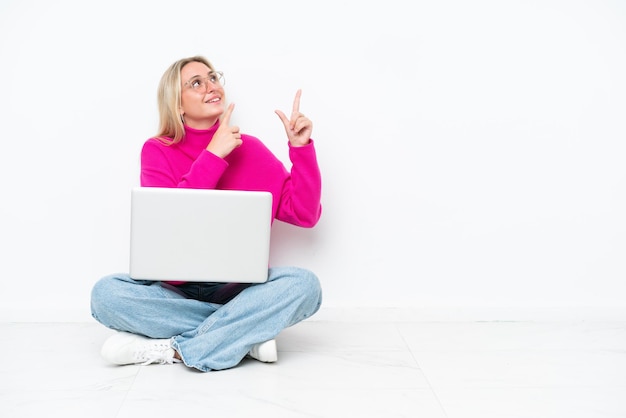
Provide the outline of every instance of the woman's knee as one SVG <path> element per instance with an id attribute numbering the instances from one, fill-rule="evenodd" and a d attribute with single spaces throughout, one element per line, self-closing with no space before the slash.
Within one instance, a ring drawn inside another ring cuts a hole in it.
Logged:
<path id="1" fill-rule="evenodd" d="M 289 293 L 293 296 L 299 297 L 307 301 L 311 309 L 315 311 L 320 307 L 322 299 L 322 291 L 320 281 L 316 275 L 311 271 L 303 268 L 295 267 L 280 267 L 271 269 L 270 277 L 274 280 L 284 280 L 288 283 Z"/>
<path id="2" fill-rule="evenodd" d="M 307 293 L 316 298 L 321 298 L 322 291 L 320 282 L 318 277 L 311 271 L 302 269 L 302 274 L 297 282 L 303 286 Z"/>
<path id="3" fill-rule="evenodd" d="M 292 282 L 292 291 L 297 294 L 301 299 L 301 303 L 299 311 L 300 316 L 298 320 L 300 321 L 309 317 L 318 311 L 321 306 L 322 300 L 322 291 L 320 282 L 317 276 L 311 271 L 304 269 L 298 269 L 298 273 Z"/>
<path id="4" fill-rule="evenodd" d="M 111 295 L 117 293 L 120 285 L 120 281 L 124 281 L 124 275 L 113 274 L 111 275 L 105 276 L 98 280 L 94 285 L 92 289 L 91 296 L 92 301 L 95 300 L 105 299 Z"/>
<path id="5" fill-rule="evenodd" d="M 91 295 L 91 311 L 92 315 L 95 319 L 100 320 L 99 317 L 106 314 L 106 313 L 116 309 L 114 306 L 119 299 L 120 294 L 120 290 L 124 287 L 124 283 L 127 282 L 126 275 L 122 274 L 111 274 L 113 275 L 104 276 L 96 282 L 92 288 Z"/>

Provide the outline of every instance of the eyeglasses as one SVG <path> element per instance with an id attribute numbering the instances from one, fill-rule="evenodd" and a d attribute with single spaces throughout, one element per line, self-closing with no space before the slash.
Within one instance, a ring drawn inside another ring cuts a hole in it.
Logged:
<path id="1" fill-rule="evenodd" d="M 225 83 L 223 72 L 218 71 L 216 72 L 212 72 L 206 77 L 197 77 L 193 78 L 185 83 L 184 86 L 189 86 L 193 90 L 197 92 L 206 92 L 209 86 L 209 82 L 215 85 L 224 85 Z"/>

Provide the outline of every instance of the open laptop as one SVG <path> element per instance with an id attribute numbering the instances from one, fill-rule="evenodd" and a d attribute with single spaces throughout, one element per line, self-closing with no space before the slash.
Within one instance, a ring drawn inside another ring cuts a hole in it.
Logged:
<path id="1" fill-rule="evenodd" d="M 269 261 L 272 208 L 272 196 L 269 192 L 146 187 L 136 187 L 131 190 L 130 276 L 135 279 L 144 280 L 258 283 L 267 281 Z"/>

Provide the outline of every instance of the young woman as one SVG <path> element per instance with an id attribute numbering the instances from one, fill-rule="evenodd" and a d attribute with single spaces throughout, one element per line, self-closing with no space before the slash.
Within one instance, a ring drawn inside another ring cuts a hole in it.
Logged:
<path id="1" fill-rule="evenodd" d="M 105 326 L 118 331 L 104 343 L 101 353 L 106 360 L 115 364 L 181 363 L 201 371 L 219 370 L 234 367 L 247 355 L 264 362 L 277 361 L 275 337 L 284 329 L 313 315 L 321 305 L 321 290 L 318 278 L 310 271 L 296 267 L 269 267 L 267 282 L 260 284 L 193 283 L 132 280 L 128 274 L 115 274 L 101 278 L 92 289 L 91 308 L 93 317 Z M 158 89 L 159 133 L 144 143 L 141 154 L 141 186 L 270 191 L 273 196 L 273 217 L 282 221 L 307 228 L 315 226 L 321 215 L 321 178 L 312 137 L 312 122 L 299 111 L 301 90 L 296 93 L 290 117 L 276 110 L 287 134 L 291 169 L 287 169 L 259 139 L 243 133 L 229 122 L 235 104 L 227 105 L 222 74 L 203 56 L 195 56 L 176 61 L 163 74 Z"/>

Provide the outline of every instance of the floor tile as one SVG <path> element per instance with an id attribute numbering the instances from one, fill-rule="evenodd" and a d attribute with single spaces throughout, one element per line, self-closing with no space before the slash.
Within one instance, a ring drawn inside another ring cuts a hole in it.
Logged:
<path id="1" fill-rule="evenodd" d="M 109 366 L 100 357 L 99 353 L 102 342 L 111 333 L 98 324 L 47 324 L 0 324 L 0 331 L 4 335 L 10 336 L 11 344 L 0 344 L 0 357 L 5 360 L 0 368 L 0 392 L 21 390 L 28 391 L 104 391 L 119 390 L 126 391 L 130 388 L 138 370 L 137 367 L 122 368 Z"/>
<path id="2" fill-rule="evenodd" d="M 469 351 L 441 350 L 416 353 L 416 359 L 432 387 L 436 390 L 453 387 L 474 388 L 501 388 L 566 387 L 589 388 L 626 387 L 626 351 L 616 350 L 592 350 L 588 351 L 572 350 L 478 350 Z"/>
<path id="3" fill-rule="evenodd" d="M 105 364 L 99 353 L 102 343 L 113 332 L 96 323 L 0 323 L 0 333 L 6 337 L 0 349 L 0 416 L 13 418 L 50 416 L 50 412 L 62 411 L 64 417 L 119 418 L 141 416 L 166 417 L 177 415 L 240 417 L 261 416 L 284 417 L 368 417 L 496 418 L 626 417 L 626 367 L 626 322 L 381 322 L 323 321 L 303 321 L 278 335 L 279 362 L 271 365 L 245 358 L 239 366 L 225 371 L 202 373 L 182 365 L 116 366 Z"/>
<path id="4" fill-rule="evenodd" d="M 446 417 L 438 401 L 430 390 L 418 389 L 409 390 L 381 389 L 351 389 L 337 390 L 321 388 L 278 392 L 272 392 L 270 396 L 263 390 L 251 392 L 217 388 L 207 393 L 182 392 L 170 397 L 154 400 L 147 394 L 135 392 L 128 397 L 117 418 L 130 418 L 155 414 L 159 416 L 175 416 L 182 411 L 192 416 L 247 417 L 297 418 L 324 417 L 341 418 L 352 417 L 373 417 L 388 418 L 401 417 L 412 418 L 417 417 L 442 418 Z"/>
<path id="5" fill-rule="evenodd" d="M 626 349 L 626 324 L 618 322 L 586 322 L 582 321 L 570 322 L 476 322 L 402 323 L 397 325 L 399 331 L 413 351 L 442 349 L 449 350 L 497 349 L 568 350 L 573 348 L 586 350 L 595 349 Z"/>
<path id="6" fill-rule="evenodd" d="M 626 388 L 603 388 L 599 390 L 592 388 L 467 388 L 452 390 L 448 389 L 436 391 L 448 418 L 595 418 L 621 418 L 626 417 L 626 403 L 624 399 Z"/>
<path id="7" fill-rule="evenodd" d="M 307 321 L 286 329 L 277 338 L 279 351 L 336 352 L 398 351 L 407 351 L 407 344 L 394 323 L 364 323 L 317 321 Z"/>
<path id="8" fill-rule="evenodd" d="M 10 418 L 72 417 L 107 418 L 116 416 L 127 396 L 127 391 L 85 390 L 19 390 L 15 391 L 0 391 L 0 416 Z"/>

